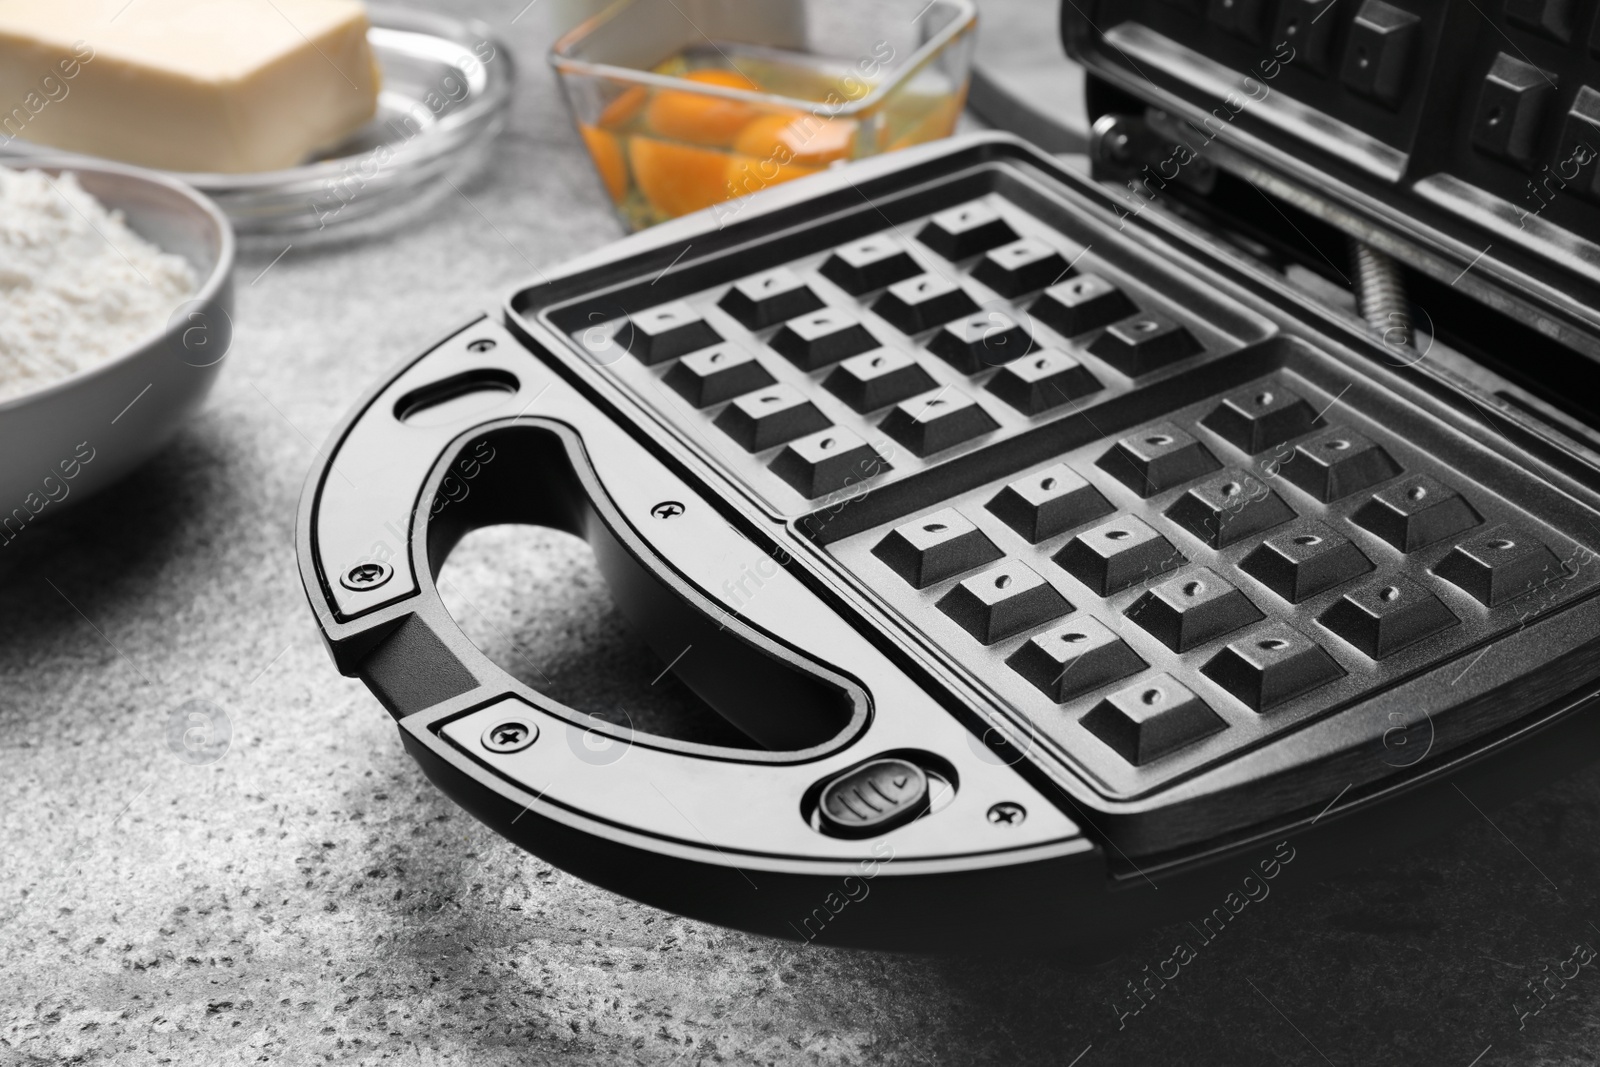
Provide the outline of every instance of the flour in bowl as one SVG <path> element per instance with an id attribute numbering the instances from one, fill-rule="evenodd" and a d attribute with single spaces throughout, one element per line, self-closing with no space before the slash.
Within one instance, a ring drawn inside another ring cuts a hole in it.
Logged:
<path id="1" fill-rule="evenodd" d="M 184 257 L 164 252 L 130 230 L 119 212 L 110 212 L 68 172 L 53 178 L 39 171 L 14 171 L 0 165 L 0 402 L 102 363 L 163 331 L 173 313 L 197 288 L 195 271 Z"/>

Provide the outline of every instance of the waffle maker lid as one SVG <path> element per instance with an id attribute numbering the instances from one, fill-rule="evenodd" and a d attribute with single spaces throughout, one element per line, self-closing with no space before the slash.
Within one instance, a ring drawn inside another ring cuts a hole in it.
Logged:
<path id="1" fill-rule="evenodd" d="M 1304 218 L 1352 236 L 1404 264 L 1418 302 L 1439 307 L 1435 317 L 1465 317 L 1459 297 L 1527 329 L 1507 332 L 1505 344 L 1550 342 L 1592 361 L 1600 354 L 1600 8 L 1549 1 L 1462 5 L 1428 0 L 1067 0 L 1060 11 L 1064 47 L 1088 72 L 1094 155 L 1103 174 L 1124 181 L 1130 211 L 1154 201 L 1207 200 L 1248 233 L 1252 211 L 1276 227 L 1280 219 L 1262 200 L 1268 197 L 1286 207 L 1293 226 Z"/>

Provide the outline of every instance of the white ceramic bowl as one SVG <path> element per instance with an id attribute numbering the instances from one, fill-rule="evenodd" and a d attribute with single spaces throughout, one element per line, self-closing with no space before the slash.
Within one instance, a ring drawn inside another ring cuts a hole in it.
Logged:
<path id="1" fill-rule="evenodd" d="M 201 281 L 198 291 L 174 313 L 160 333 L 101 364 L 0 403 L 0 551 L 40 521 L 87 498 L 137 467 L 163 446 L 202 403 L 220 371 L 231 339 L 232 282 L 235 242 L 229 222 L 209 200 L 179 182 L 149 172 L 119 165 L 39 160 L 16 164 L 16 169 L 41 169 L 55 176 L 68 169 L 77 175 L 83 188 L 111 210 L 121 210 L 130 228 L 163 250 L 185 256 Z"/>

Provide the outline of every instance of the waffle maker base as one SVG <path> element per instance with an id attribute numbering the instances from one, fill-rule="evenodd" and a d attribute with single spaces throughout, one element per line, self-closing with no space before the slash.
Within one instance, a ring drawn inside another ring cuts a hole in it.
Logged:
<path id="1" fill-rule="evenodd" d="M 506 838 L 583 878 L 667 910 L 772 936 L 911 951 L 1048 949 L 1091 960 L 1146 926 L 1204 909 L 1276 861 L 1332 870 L 1460 818 L 1458 787 L 1488 806 L 1594 758 L 1600 675 L 1596 471 L 1581 448 L 1426 358 L 1402 357 L 1354 318 L 1312 303 L 1273 274 L 1158 211 L 1139 213 L 1020 141 L 985 133 L 861 162 L 651 230 L 544 275 L 402 361 L 339 426 L 302 496 L 297 539 L 303 582 L 337 666 L 365 681 L 396 719 L 403 742 L 437 786 Z M 433 583 L 452 546 L 474 528 L 508 522 L 548 525 L 586 538 L 622 612 L 670 670 L 762 748 L 720 748 L 622 732 L 520 683 L 492 663 L 456 627 Z"/>

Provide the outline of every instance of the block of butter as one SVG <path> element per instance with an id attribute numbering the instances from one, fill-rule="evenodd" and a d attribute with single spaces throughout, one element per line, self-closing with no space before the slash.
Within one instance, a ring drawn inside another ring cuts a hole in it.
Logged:
<path id="1" fill-rule="evenodd" d="M 331 146 L 373 117 L 381 75 L 367 39 L 368 19 L 358 0 L 0 0 L 0 145 L 17 138 L 72 151 L 176 171 L 241 173 L 292 167 L 320 148 Z"/>

